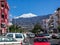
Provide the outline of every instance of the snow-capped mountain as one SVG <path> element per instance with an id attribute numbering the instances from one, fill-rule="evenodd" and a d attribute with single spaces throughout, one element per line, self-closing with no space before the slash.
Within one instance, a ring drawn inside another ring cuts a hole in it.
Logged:
<path id="1" fill-rule="evenodd" d="M 25 14 L 20 15 L 22 16 L 14 17 L 14 19 L 23 18 L 29 18 L 38 16 L 32 13 L 28 13 L 26 14 Z"/>
<path id="2" fill-rule="evenodd" d="M 32 16 L 28 15 L 30 16 L 26 16 L 24 15 L 26 14 L 22 15 L 19 17 L 14 19 L 13 17 L 12 22 L 14 25 L 18 25 L 24 28 L 25 26 L 26 30 L 32 29 L 33 26 L 37 23 L 42 23 L 43 18 L 44 19 L 48 19 L 49 18 L 51 14 L 42 16 L 38 16 L 34 15 Z M 20 17 L 21 17 L 21 18 L 20 19 Z M 28 19 L 28 17 L 29 17 L 29 18 Z"/>

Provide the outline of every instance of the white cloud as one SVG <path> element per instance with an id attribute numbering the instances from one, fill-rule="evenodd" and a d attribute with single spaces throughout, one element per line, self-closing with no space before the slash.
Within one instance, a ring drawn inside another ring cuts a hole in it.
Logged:
<path id="1" fill-rule="evenodd" d="M 36 17 L 37 15 L 30 13 L 26 13 L 28 14 L 22 14 L 21 16 L 15 17 L 15 19 L 18 18 L 27 18 Z"/>

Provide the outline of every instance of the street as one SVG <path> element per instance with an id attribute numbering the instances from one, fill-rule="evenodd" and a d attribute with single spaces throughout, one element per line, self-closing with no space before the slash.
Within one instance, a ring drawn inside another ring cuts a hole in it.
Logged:
<path id="1" fill-rule="evenodd" d="M 60 39 L 50 39 L 49 42 L 53 45 L 57 45 L 59 43 Z M 33 40 L 35 39 L 31 38 L 28 40 L 30 40 L 29 43 L 29 45 L 33 45 Z"/>
<path id="2" fill-rule="evenodd" d="M 52 39 L 50 40 L 51 44 L 58 44 L 60 40 L 60 39 Z"/>

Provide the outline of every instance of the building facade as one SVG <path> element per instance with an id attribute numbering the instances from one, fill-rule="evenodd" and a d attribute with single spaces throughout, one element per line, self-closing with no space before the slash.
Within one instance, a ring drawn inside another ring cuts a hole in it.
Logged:
<path id="1" fill-rule="evenodd" d="M 57 23 L 59 27 L 60 23 L 60 9 L 59 7 L 56 11 L 56 14 L 55 14 L 57 17 Z"/>
<path id="2" fill-rule="evenodd" d="M 0 34 L 5 34 L 7 32 L 8 22 L 8 15 L 9 7 L 7 1 L 8 0 L 0 0 Z"/>
<path id="3" fill-rule="evenodd" d="M 60 26 L 60 8 L 59 8 L 54 12 L 55 13 L 51 15 L 49 19 L 50 19 L 49 22 L 49 30 L 52 30 L 56 32 L 59 32 L 57 29 L 58 26 Z"/>
<path id="4" fill-rule="evenodd" d="M 49 19 L 43 19 L 42 22 L 43 23 L 42 26 L 44 30 L 44 31 L 48 33 L 49 29 Z"/>
<path id="5" fill-rule="evenodd" d="M 60 8 L 59 8 L 48 18 L 50 19 L 45 19 L 44 18 L 43 23 L 42 27 L 43 25 L 43 29 L 51 31 L 52 30 L 55 32 L 59 32 L 57 28 L 59 25 L 60 27 Z"/>
<path id="6" fill-rule="evenodd" d="M 60 8 L 59 8 L 53 13 L 55 14 L 51 15 L 49 19 L 50 19 L 50 23 L 49 21 L 50 25 L 53 25 L 53 28 L 57 28 L 60 24 Z"/>

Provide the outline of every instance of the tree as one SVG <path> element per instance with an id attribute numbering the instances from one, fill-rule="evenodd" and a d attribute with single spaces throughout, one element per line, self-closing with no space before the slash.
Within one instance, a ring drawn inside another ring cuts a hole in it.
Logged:
<path id="1" fill-rule="evenodd" d="M 9 32 L 15 32 L 15 26 L 13 25 L 12 24 L 9 28 Z"/>
<path id="2" fill-rule="evenodd" d="M 17 25 L 13 25 L 9 27 L 9 32 L 23 32 L 23 31 L 20 26 L 18 27 Z"/>
<path id="3" fill-rule="evenodd" d="M 60 26 L 57 27 L 57 28 L 60 33 Z"/>
<path id="4" fill-rule="evenodd" d="M 34 27 L 32 31 L 33 33 L 37 33 L 41 31 L 42 31 L 42 29 L 41 25 L 37 23 Z"/>

